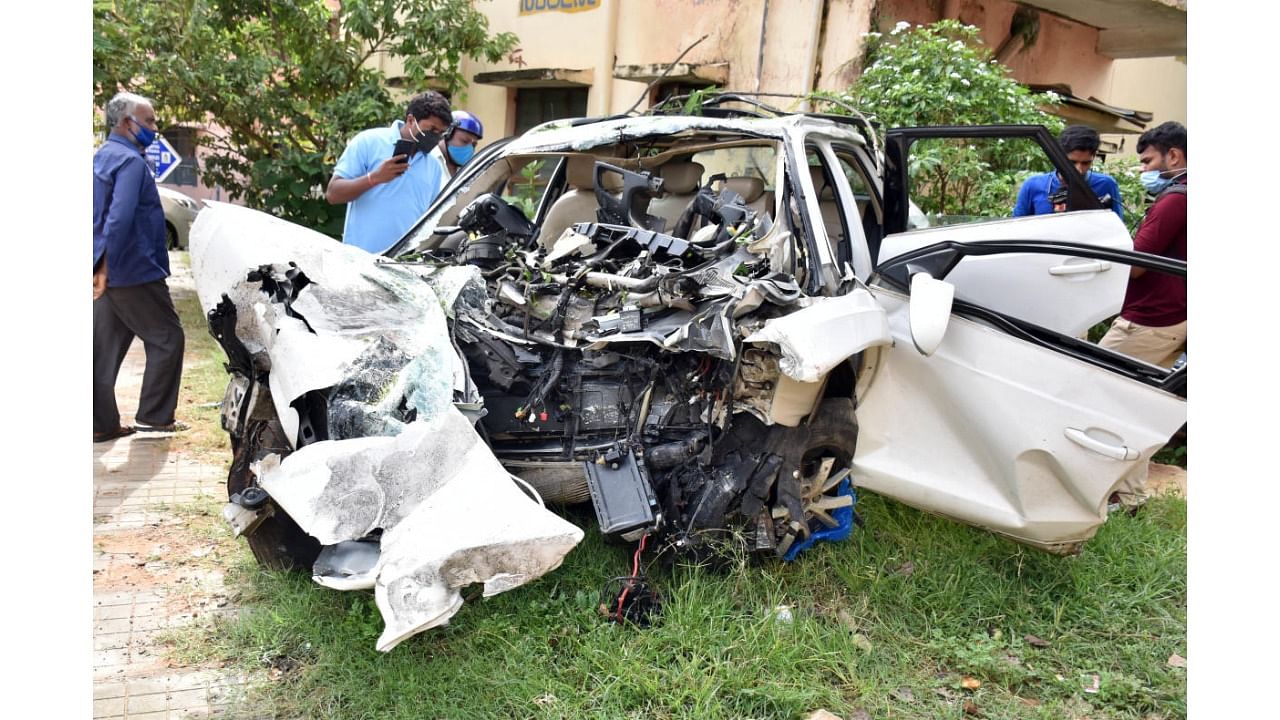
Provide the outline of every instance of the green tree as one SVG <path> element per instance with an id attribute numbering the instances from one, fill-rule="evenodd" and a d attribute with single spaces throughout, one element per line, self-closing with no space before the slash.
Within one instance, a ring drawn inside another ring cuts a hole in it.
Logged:
<path id="1" fill-rule="evenodd" d="M 364 63 L 382 53 L 403 59 L 408 90 L 426 89 L 428 79 L 452 92 L 465 85 L 458 66 L 463 56 L 496 62 L 513 50 L 518 39 L 510 33 L 490 34 L 486 18 L 469 3 L 452 0 L 342 0 L 334 11 L 322 0 L 94 0 L 94 100 L 99 108 L 117 91 L 127 89 L 153 98 L 164 124 L 213 122 L 221 132 L 201 135 L 199 142 L 214 152 L 203 161 L 203 182 L 219 185 L 248 205 L 338 237 L 346 208 L 327 204 L 322 193 L 337 157 L 355 132 L 388 123 L 403 114 L 403 104 L 392 101 L 384 74 Z"/>
<path id="2" fill-rule="evenodd" d="M 1011 78 L 1009 70 L 992 58 L 991 50 L 981 44 L 978 28 L 949 19 L 924 26 L 900 22 L 889 34 L 867 33 L 865 69 L 855 84 L 841 93 L 819 95 L 855 105 L 885 128 L 938 125 L 1009 124 L 1042 124 L 1057 134 L 1063 122 L 1039 108 L 1059 102 L 1054 94 L 1037 95 Z M 1042 152 L 1030 143 L 974 143 L 964 140 L 918 142 L 912 150 L 913 199 L 928 213 L 1007 216 L 1021 179 L 1035 169 L 1048 169 Z M 842 112 L 836 104 L 832 112 Z"/>

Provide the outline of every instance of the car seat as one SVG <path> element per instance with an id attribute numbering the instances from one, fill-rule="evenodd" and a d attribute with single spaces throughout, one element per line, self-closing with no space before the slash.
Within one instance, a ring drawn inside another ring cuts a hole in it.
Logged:
<path id="1" fill-rule="evenodd" d="M 550 249 L 567 228 L 576 223 L 596 221 L 599 206 L 594 189 L 594 166 L 597 158 L 590 155 L 572 155 L 567 157 L 565 178 L 567 190 L 549 207 L 538 237 L 540 246 Z M 621 189 L 621 178 L 615 173 L 604 173 L 603 178 L 608 192 L 615 192 Z M 618 187 L 611 187 L 616 180 Z"/>
<path id="2" fill-rule="evenodd" d="M 704 169 L 701 164 L 690 161 L 669 161 L 658 168 L 658 174 L 664 181 L 663 188 L 666 193 L 663 197 L 651 199 L 647 212 L 666 221 L 664 232 L 671 232 L 687 207 L 696 196 Z"/>

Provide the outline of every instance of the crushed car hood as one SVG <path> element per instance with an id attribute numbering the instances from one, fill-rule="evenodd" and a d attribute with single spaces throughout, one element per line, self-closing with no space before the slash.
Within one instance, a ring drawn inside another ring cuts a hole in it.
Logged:
<path id="1" fill-rule="evenodd" d="M 451 341 L 438 288 L 446 297 L 462 292 L 475 269 L 461 268 L 437 274 L 435 287 L 409 268 L 379 264 L 375 256 L 262 213 L 228 204 L 211 203 L 192 229 L 191 250 L 198 295 L 205 313 L 233 313 L 237 337 L 260 372 L 269 373 L 271 400 L 289 439 L 306 436 L 308 419 L 297 408 L 308 393 L 332 388 L 327 439 L 312 442 L 283 458 L 271 454 L 257 464 L 260 483 L 306 532 L 328 547 L 381 537 L 375 565 L 361 568 L 364 578 L 317 576 L 317 581 L 332 587 L 373 587 L 387 627 L 377 646 L 386 651 L 408 636 L 446 622 L 461 606 L 460 587 L 483 582 L 486 595 L 514 588 L 555 568 L 582 537 L 582 530 L 544 509 L 517 487 L 462 412 L 476 408 L 479 398 Z"/>

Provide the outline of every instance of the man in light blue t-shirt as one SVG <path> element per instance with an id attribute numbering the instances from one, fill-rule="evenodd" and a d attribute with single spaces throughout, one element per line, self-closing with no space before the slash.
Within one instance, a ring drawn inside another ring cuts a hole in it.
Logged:
<path id="1" fill-rule="evenodd" d="M 362 131 L 353 138 L 340 156 L 326 190 L 326 199 L 333 204 L 348 203 L 342 242 L 379 254 L 392 246 L 425 212 L 447 179 L 436 161 L 428 156 L 452 121 L 450 105 L 442 95 L 434 91 L 428 91 L 409 99 L 404 120 L 397 120 L 390 126 Z M 395 153 L 398 141 L 406 152 Z"/>

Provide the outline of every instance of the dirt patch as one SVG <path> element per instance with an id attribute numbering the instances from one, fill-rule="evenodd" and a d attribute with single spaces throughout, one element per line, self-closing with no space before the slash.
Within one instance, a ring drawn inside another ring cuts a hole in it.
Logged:
<path id="1" fill-rule="evenodd" d="M 1151 463 L 1148 470 L 1148 477 L 1146 485 L 1147 492 L 1152 495 L 1171 494 L 1175 496 L 1185 498 L 1187 494 L 1187 474 L 1185 469 L 1176 466 Z"/>
<path id="2" fill-rule="evenodd" d="M 212 526 L 213 518 L 197 516 L 184 518 L 171 518 L 139 528 L 100 533 L 95 537 L 95 550 L 107 563 L 99 563 L 94 572 L 94 586 L 96 592 L 118 592 L 152 588 L 167 589 L 169 612 L 190 613 L 228 605 L 223 582 L 223 570 L 237 546 L 228 531 L 221 534 Z"/>

